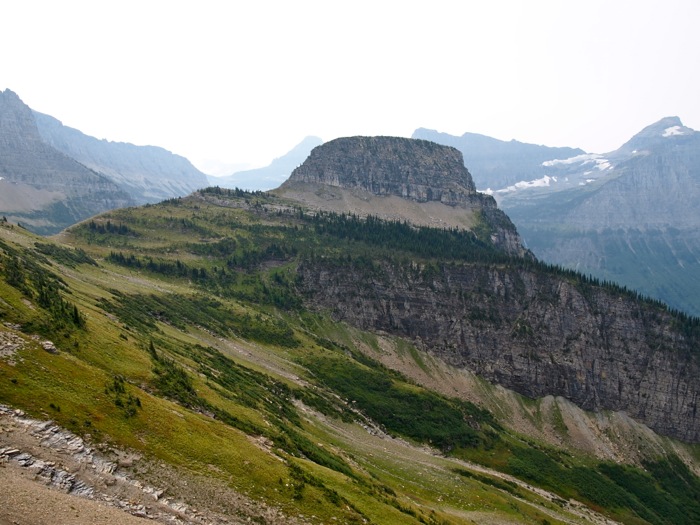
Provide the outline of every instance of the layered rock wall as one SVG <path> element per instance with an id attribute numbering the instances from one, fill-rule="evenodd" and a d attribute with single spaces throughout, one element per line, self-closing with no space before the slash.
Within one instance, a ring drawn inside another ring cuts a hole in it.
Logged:
<path id="1" fill-rule="evenodd" d="M 382 262 L 373 272 L 346 264 L 340 269 L 329 261 L 316 261 L 300 266 L 301 284 L 310 303 L 332 313 L 338 319 L 363 329 L 386 332 L 411 339 L 419 346 L 457 367 L 465 368 L 487 379 L 533 398 L 549 395 L 563 396 L 585 409 L 623 411 L 659 433 L 689 442 L 700 442 L 700 416 L 697 409 L 700 393 L 699 335 L 658 305 L 637 300 L 624 293 L 615 294 L 606 289 L 533 270 L 490 267 L 479 265 L 412 266 L 399 268 Z"/>
<path id="2" fill-rule="evenodd" d="M 470 175 L 464 166 L 461 154 L 458 150 L 422 140 L 412 140 L 394 137 L 353 137 L 334 140 L 314 149 L 307 160 L 291 174 L 290 181 L 317 183 L 346 188 L 360 188 L 376 195 L 393 195 L 422 202 L 437 201 L 450 205 L 469 204 L 476 191 Z"/>

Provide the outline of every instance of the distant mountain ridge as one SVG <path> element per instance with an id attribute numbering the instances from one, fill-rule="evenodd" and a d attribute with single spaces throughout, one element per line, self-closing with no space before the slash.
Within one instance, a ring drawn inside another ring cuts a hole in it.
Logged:
<path id="1" fill-rule="evenodd" d="M 9 220 L 20 223 L 35 232 L 46 235 L 54 234 L 68 226 L 104 211 L 120 207 L 149 203 L 186 195 L 208 185 L 207 178 L 186 159 L 158 147 L 142 146 L 96 139 L 64 125 L 55 118 L 33 111 L 10 89 L 0 92 L 0 211 Z"/>
<path id="2" fill-rule="evenodd" d="M 213 185 L 231 189 L 236 188 L 252 191 L 265 191 L 277 188 L 287 180 L 292 171 L 304 162 L 312 150 L 323 143 L 322 139 L 314 136 L 308 136 L 287 153 L 274 159 L 269 166 L 236 172 L 231 175 L 223 177 L 210 177 L 209 182 Z"/>
<path id="3" fill-rule="evenodd" d="M 625 285 L 693 315 L 700 316 L 700 218 L 697 206 L 700 195 L 700 133 L 685 126 L 676 116 L 664 118 L 646 127 L 617 150 L 603 154 L 570 152 L 576 155 L 553 157 L 527 169 L 531 176 L 492 186 L 490 192 L 513 221 L 528 247 L 542 260 Z M 467 165 L 478 180 L 479 168 Z M 488 152 L 482 152 L 484 164 L 488 164 Z M 434 139 L 449 142 L 443 134 Z M 466 160 L 470 152 L 463 152 Z"/>
<path id="4" fill-rule="evenodd" d="M 32 112 L 10 89 L 0 92 L 0 211 L 8 220 L 19 223 L 39 233 L 46 234 L 54 233 L 83 219 L 110 209 L 134 204 L 133 199 L 109 178 L 90 169 L 44 142 L 38 131 Z"/>
<path id="5" fill-rule="evenodd" d="M 507 142 L 476 133 L 465 133 L 459 137 L 424 128 L 420 128 L 413 132 L 412 138 L 427 140 L 456 148 L 463 153 L 465 164 L 472 174 L 476 187 L 481 190 L 503 188 L 521 181 L 535 179 L 541 163 L 554 158 L 567 158 L 586 153 L 579 148 L 553 147 L 523 143 L 513 140 Z"/>
<path id="6" fill-rule="evenodd" d="M 84 134 L 78 130 L 65 126 L 54 117 L 33 111 L 39 133 L 44 141 L 58 150 L 96 171 L 104 174 L 130 194 L 136 203 L 142 204 L 185 195 L 208 185 L 207 177 L 193 166 L 187 159 L 156 146 L 138 146 L 128 143 L 100 140 Z"/>

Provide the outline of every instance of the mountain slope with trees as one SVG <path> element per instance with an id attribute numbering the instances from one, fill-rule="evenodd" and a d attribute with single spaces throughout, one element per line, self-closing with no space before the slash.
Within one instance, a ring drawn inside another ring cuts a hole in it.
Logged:
<path id="1" fill-rule="evenodd" d="M 413 222 L 309 207 L 288 196 L 213 187 L 159 203 L 110 211 L 86 220 L 48 241 L 4 220 L 0 226 L 0 457 L 15 472 L 36 472 L 41 479 L 153 520 L 220 523 L 309 523 L 456 524 L 473 522 L 564 523 L 693 524 L 700 515 L 700 481 L 697 476 L 698 321 L 618 286 L 539 262 L 502 244 L 493 229 L 509 227 L 498 214 L 480 215 L 475 228 L 437 228 Z M 447 193 L 432 180 L 406 179 L 406 202 L 426 196 L 471 202 L 473 185 L 456 150 L 403 140 L 367 141 L 383 155 L 393 152 L 431 151 L 458 168 L 452 175 L 466 191 Z M 90 450 L 81 467 L 62 474 L 53 453 L 23 437 L 22 425 L 61 435 L 63 443 L 85 443 Z M 382 199 L 396 184 L 393 153 L 369 169 Z M 349 160 L 349 174 L 338 174 L 338 182 L 357 176 Z M 308 172 L 332 163 L 316 158 Z M 437 202 L 467 215 L 474 210 Z M 364 139 L 345 145 L 366 148 Z"/>

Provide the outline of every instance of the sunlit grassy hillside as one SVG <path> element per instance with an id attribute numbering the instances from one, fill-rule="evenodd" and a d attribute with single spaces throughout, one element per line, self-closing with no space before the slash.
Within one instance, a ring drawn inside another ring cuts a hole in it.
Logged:
<path id="1" fill-rule="evenodd" d="M 412 228 L 405 224 L 311 213 L 266 195 L 216 189 L 155 205 L 114 211 L 77 225 L 54 240 L 37 237 L 14 225 L 2 223 L 0 236 L 0 334 L 16 343 L 0 356 L 0 403 L 23 409 L 36 418 L 51 419 L 108 451 L 132 451 L 141 459 L 127 469 L 153 483 L 166 483 L 158 468 L 178 471 L 182 479 L 212 481 L 219 491 L 185 494 L 197 508 L 221 511 L 222 494 L 243 494 L 253 507 L 226 509 L 233 518 L 292 523 L 602 523 L 602 515 L 631 524 L 697 523 L 700 519 L 700 481 L 691 471 L 693 448 L 673 443 L 630 464 L 610 461 L 517 432 L 488 402 L 427 387 L 420 374 L 441 381 L 429 358 L 407 341 L 342 325 L 308 304 L 297 286 L 296 269 L 301 260 L 325 257 L 350 260 L 374 272 L 373 260 L 416 261 L 425 266 L 445 260 L 484 264 L 518 264 L 481 238 L 464 232 Z M 386 364 L 387 355 L 405 356 L 401 371 Z M 40 343 L 50 339 L 58 352 L 47 352 Z M 278 509 L 274 520 L 261 509 Z M 524 414 L 533 401 L 521 399 Z M 677 448 L 685 462 L 667 451 Z"/>

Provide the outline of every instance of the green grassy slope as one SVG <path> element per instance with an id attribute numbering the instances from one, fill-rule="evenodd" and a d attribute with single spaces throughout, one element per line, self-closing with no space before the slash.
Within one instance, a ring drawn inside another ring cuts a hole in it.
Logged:
<path id="1" fill-rule="evenodd" d="M 320 312 L 309 311 L 295 286 L 295 268 L 302 257 L 344 257 L 371 266 L 377 256 L 435 261 L 437 256 L 489 264 L 510 262 L 485 242 L 469 235 L 333 216 L 310 216 L 267 195 L 215 191 L 140 208 L 115 211 L 78 225 L 60 236 L 60 243 L 34 236 L 14 225 L 0 226 L 0 331 L 24 342 L 18 349 L 0 358 L 0 403 L 23 409 L 35 417 L 48 418 L 93 441 L 127 449 L 190 474 L 211 477 L 254 500 L 314 523 L 586 523 L 565 500 L 575 498 L 595 510 L 627 523 L 693 523 L 700 515 L 700 483 L 676 457 L 649 457 L 645 465 L 620 465 L 550 447 L 510 431 L 494 414 L 467 401 L 437 393 L 384 366 L 360 349 L 373 334 L 352 337 Z M 552 492 L 548 497 L 507 476 L 513 476 Z M 59 352 L 49 353 L 39 343 L 51 339 Z M 427 368 L 417 350 L 411 349 L 418 367 Z"/>

